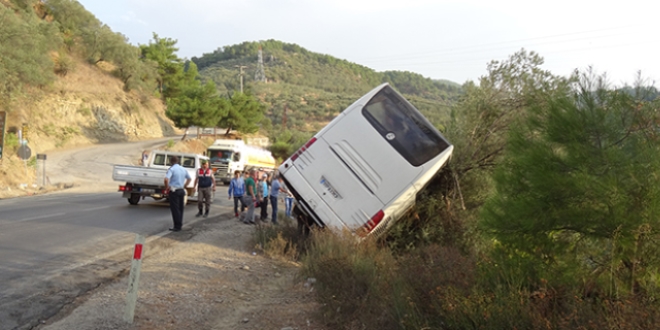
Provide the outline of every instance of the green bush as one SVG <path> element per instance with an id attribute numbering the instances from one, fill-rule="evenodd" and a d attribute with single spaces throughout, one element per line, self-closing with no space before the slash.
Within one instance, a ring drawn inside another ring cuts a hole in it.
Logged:
<path id="1" fill-rule="evenodd" d="M 50 123 L 48 123 L 41 127 L 41 131 L 45 134 L 50 137 L 55 137 L 57 133 L 57 130 L 54 124 Z"/>
<path id="2" fill-rule="evenodd" d="M 17 149 L 19 145 L 19 141 L 18 136 L 14 133 L 7 133 L 5 136 L 4 145 L 5 143 L 5 148 L 10 148 L 15 150 Z"/>
<path id="3" fill-rule="evenodd" d="M 58 133 L 57 134 L 57 138 L 56 147 L 61 147 L 65 145 L 73 136 L 81 134 L 80 133 L 80 129 L 77 127 L 72 127 L 64 126 L 66 127 L 61 127 Z"/>
<path id="4" fill-rule="evenodd" d="M 91 116 L 92 114 L 92 112 L 90 108 L 88 107 L 82 107 L 77 110 L 78 113 L 84 116 Z"/>
<path id="5" fill-rule="evenodd" d="M 54 72 L 61 76 L 66 76 L 67 74 L 75 69 L 75 62 L 66 52 L 60 51 L 57 58 L 55 60 L 55 65 Z"/>
<path id="6" fill-rule="evenodd" d="M 54 25 L 38 18 L 31 9 L 15 11 L 6 5 L 0 5 L 0 55 L 0 94 L 10 95 L 21 91 L 24 85 L 42 86 L 52 82 L 54 78 L 53 69 L 53 63 L 48 53 L 61 45 L 61 40 Z"/>
<path id="7" fill-rule="evenodd" d="M 402 324 L 411 324 L 411 328 L 421 329 L 418 320 L 417 305 L 411 298 L 409 287 L 395 274 L 400 270 L 388 249 L 381 249 L 375 242 L 370 240 L 359 243 L 350 233 L 337 235 L 329 231 L 314 233 L 313 242 L 303 258 L 302 276 L 316 278 L 315 286 L 318 298 L 322 305 L 321 310 L 324 321 L 334 327 L 348 325 L 366 329 L 400 329 Z"/>
<path id="8" fill-rule="evenodd" d="M 295 262 L 299 261 L 300 254 L 306 252 L 306 242 L 305 237 L 298 235 L 297 230 L 297 225 L 290 219 L 285 216 L 283 212 L 279 212 L 278 218 L 279 225 L 275 226 L 270 225 L 258 226 L 253 238 L 254 246 L 262 250 L 269 257 L 276 259 Z"/>

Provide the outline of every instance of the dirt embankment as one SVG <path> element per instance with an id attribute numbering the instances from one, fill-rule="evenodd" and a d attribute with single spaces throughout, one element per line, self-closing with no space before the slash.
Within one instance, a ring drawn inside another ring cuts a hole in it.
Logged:
<path id="1" fill-rule="evenodd" d="M 110 74 L 111 69 L 102 65 L 92 65 L 80 60 L 74 70 L 63 77 L 59 77 L 52 85 L 40 90 L 32 89 L 24 96 L 18 98 L 6 107 L 7 111 L 5 142 L 3 158 L 0 164 L 0 198 L 4 198 L 39 193 L 42 182 L 37 182 L 38 176 L 39 162 L 34 159 L 34 155 L 82 146 L 103 143 L 140 140 L 174 135 L 180 133 L 166 116 L 163 103 L 155 97 L 134 91 L 126 92 L 121 81 Z M 21 160 L 16 153 L 18 144 L 17 135 L 19 129 L 27 140 L 33 157 L 26 161 Z"/>

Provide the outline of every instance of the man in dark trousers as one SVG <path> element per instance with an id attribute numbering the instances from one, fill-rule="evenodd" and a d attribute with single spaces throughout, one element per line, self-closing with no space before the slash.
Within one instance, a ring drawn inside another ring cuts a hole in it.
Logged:
<path id="1" fill-rule="evenodd" d="M 202 216 L 204 217 L 208 217 L 211 203 L 212 203 L 212 194 L 216 189 L 216 185 L 214 176 L 206 160 L 201 160 L 202 167 L 197 170 L 194 186 L 198 187 L 198 207 L 199 211 L 196 215 L 196 217 Z M 206 205 L 206 210 L 204 214 L 204 205 Z"/>
<path id="2" fill-rule="evenodd" d="M 185 188 L 191 182 L 191 177 L 186 169 L 179 165 L 179 158 L 176 156 L 171 156 L 170 160 L 171 166 L 168 170 L 164 182 L 166 191 L 169 191 L 169 199 L 170 207 L 173 219 L 173 227 L 168 229 L 171 231 L 181 231 L 182 226 L 184 206 Z"/>
<path id="3" fill-rule="evenodd" d="M 230 182 L 228 193 L 229 199 L 231 200 L 233 195 L 234 201 L 234 212 L 236 217 L 239 217 L 238 206 L 239 200 L 241 204 L 241 214 L 247 207 L 243 198 L 245 191 L 245 184 L 244 180 L 241 176 L 241 172 L 237 169 L 234 174 L 234 178 Z"/>
<path id="4" fill-rule="evenodd" d="M 246 224 L 255 224 L 254 217 L 255 204 L 256 194 L 256 185 L 255 180 L 257 173 L 255 169 L 251 169 L 247 178 L 245 181 L 246 193 L 244 196 L 244 201 L 248 206 L 247 213 L 243 221 Z"/>

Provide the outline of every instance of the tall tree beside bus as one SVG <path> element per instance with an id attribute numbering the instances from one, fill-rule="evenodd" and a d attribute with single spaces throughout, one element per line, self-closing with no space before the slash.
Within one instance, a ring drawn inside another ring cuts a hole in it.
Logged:
<path id="1" fill-rule="evenodd" d="M 219 96 L 215 87 L 214 83 L 210 81 L 204 84 L 199 80 L 195 64 L 191 63 L 189 69 L 186 73 L 186 79 L 180 82 L 180 90 L 179 94 L 167 99 L 167 107 L 166 114 L 174 123 L 176 127 L 183 129 L 191 126 L 210 127 L 214 126 L 218 118 L 228 115 L 225 105 L 226 101 Z"/>
<path id="2" fill-rule="evenodd" d="M 226 127 L 227 129 L 226 134 L 229 134 L 233 130 L 243 133 L 253 133 L 259 130 L 259 124 L 263 118 L 265 110 L 265 106 L 257 99 L 253 95 L 246 93 L 234 92 L 227 101 L 222 103 L 223 109 L 225 113 L 220 120 L 210 126 Z"/>
<path id="3" fill-rule="evenodd" d="M 184 79 L 184 62 L 175 53 L 179 50 L 176 46 L 177 41 L 169 38 L 161 38 L 155 33 L 153 33 L 153 41 L 149 41 L 149 45 L 140 45 L 141 56 L 145 60 L 156 64 L 158 90 L 163 100 L 176 95 L 179 90 L 180 80 Z"/>
<path id="4" fill-rule="evenodd" d="M 657 143 L 658 102 L 644 102 L 646 87 L 640 85 L 629 93 L 608 87 L 603 76 L 599 77 L 588 71 L 568 90 L 531 106 L 526 117 L 518 124 L 512 126 L 503 160 L 498 166 L 494 176 L 496 192 L 485 205 L 481 223 L 485 233 L 494 238 L 505 259 L 529 265 L 521 277 L 538 284 L 544 279 L 579 278 L 581 283 L 600 284 L 608 295 L 616 296 L 623 293 L 657 292 L 659 286 L 656 280 L 660 263 L 658 243 L 660 236 L 660 202 L 660 149 Z"/>

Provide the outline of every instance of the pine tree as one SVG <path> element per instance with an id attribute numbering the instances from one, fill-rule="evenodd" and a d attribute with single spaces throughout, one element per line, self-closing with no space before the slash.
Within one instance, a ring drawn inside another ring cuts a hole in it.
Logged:
<path id="1" fill-rule="evenodd" d="M 588 281 L 598 281 L 598 275 L 606 273 L 626 283 L 616 282 L 631 290 L 635 290 L 647 273 L 657 271 L 659 265 L 657 241 L 660 227 L 660 151 L 658 147 L 656 128 L 657 118 L 652 104 L 637 99 L 632 95 L 608 88 L 603 79 L 589 73 L 582 75 L 573 93 L 549 95 L 544 101 L 533 104 L 529 116 L 519 124 L 512 127 L 504 159 L 495 172 L 496 195 L 484 206 L 482 228 L 510 253 L 534 260 L 556 274 L 561 269 L 569 269 L 578 274 L 592 274 Z"/>

